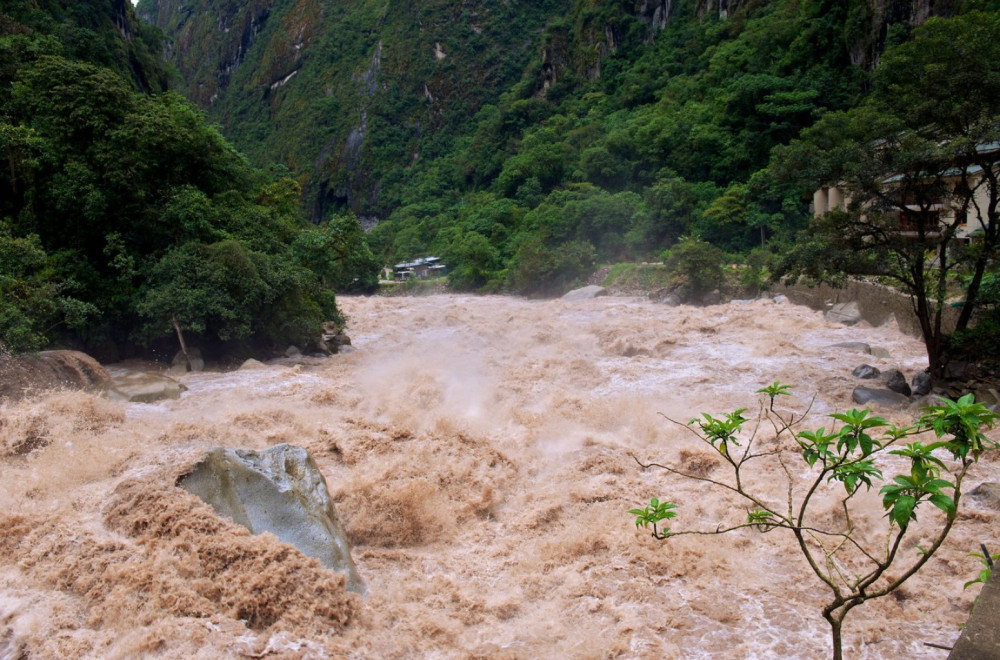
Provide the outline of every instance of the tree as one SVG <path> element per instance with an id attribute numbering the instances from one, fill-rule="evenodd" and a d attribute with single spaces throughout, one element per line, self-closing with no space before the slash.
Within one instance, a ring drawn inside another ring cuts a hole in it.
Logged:
<path id="1" fill-rule="evenodd" d="M 746 408 L 715 416 L 705 413 L 685 424 L 669 420 L 689 431 L 721 460 L 730 478 L 691 471 L 668 464 L 636 462 L 644 469 L 655 467 L 733 495 L 748 512 L 741 521 L 734 516 L 711 528 L 674 530 L 661 524 L 678 516 L 676 503 L 652 497 L 648 506 L 631 510 L 637 527 L 651 528 L 653 537 L 661 540 L 684 535 L 720 535 L 748 529 L 764 532 L 780 529 L 789 532 L 812 572 L 826 587 L 831 595 L 821 614 L 831 628 L 832 658 L 842 659 L 842 627 L 847 614 L 865 602 L 891 594 L 926 564 L 947 537 L 955 521 L 965 476 L 984 450 L 999 446 L 985 437 L 981 430 L 992 427 L 1000 416 L 974 401 L 971 394 L 927 408 L 915 425 L 898 427 L 864 409 L 829 415 L 841 426 L 799 432 L 810 410 L 798 413 L 777 409 L 776 400 L 790 393 L 788 386 L 777 382 L 758 391 L 764 395 L 755 421 L 745 416 Z M 783 473 L 787 485 L 783 502 L 752 489 L 752 465 L 770 480 Z M 886 516 L 878 520 L 864 514 L 864 501 L 872 487 L 879 488 Z M 882 470 L 890 469 L 888 454 L 906 459 L 910 470 L 886 479 Z M 931 539 L 913 557 L 904 553 L 903 539 Z M 930 434 L 933 441 L 918 440 L 903 446 L 903 439 Z M 803 479 L 801 466 L 792 457 L 797 454 L 810 473 Z"/>
<path id="2" fill-rule="evenodd" d="M 363 232 L 357 218 L 352 215 L 333 216 L 320 225 L 302 229 L 291 244 L 292 253 L 300 264 L 316 273 L 324 286 L 339 291 L 370 292 L 378 288 L 378 273 L 381 265 L 372 253 L 365 241 Z"/>
<path id="3" fill-rule="evenodd" d="M 722 266 L 725 255 L 721 249 L 695 236 L 685 236 L 674 246 L 663 254 L 666 267 L 672 278 L 680 283 L 680 290 L 689 298 L 697 301 L 703 298 L 706 294 L 722 285 L 724 278 Z"/>
<path id="4" fill-rule="evenodd" d="M 453 237 L 442 255 L 449 268 L 449 287 L 458 290 L 472 291 L 481 289 L 495 279 L 499 261 L 499 253 L 486 237 L 474 231 L 461 234 L 456 230 L 445 229 L 440 235 Z"/>
<path id="5" fill-rule="evenodd" d="M 0 223 L 0 351 L 22 352 L 40 349 L 50 341 L 52 332 L 57 326 L 78 327 L 97 313 L 96 307 L 69 295 L 74 287 L 73 282 L 56 278 L 48 256 L 41 246 L 37 236 L 33 235 L 21 239 L 10 235 L 7 221 Z"/>
<path id="6" fill-rule="evenodd" d="M 845 274 L 883 276 L 895 282 L 910 294 L 920 325 L 932 375 L 941 376 L 947 356 L 949 330 L 943 324 L 944 309 L 957 292 L 961 309 L 955 330 L 963 331 L 974 317 L 984 276 L 996 265 L 1000 240 L 1000 171 L 997 166 L 1000 138 L 1000 15 L 974 12 L 951 19 L 931 19 L 914 33 L 913 40 L 886 52 L 874 79 L 874 91 L 862 105 L 849 111 L 827 114 L 797 142 L 775 151 L 775 170 L 814 188 L 831 184 L 843 188 L 851 200 L 846 209 L 829 213 L 810 228 L 810 238 L 800 241 L 791 258 L 775 274 L 798 273 L 829 281 Z M 959 242 L 960 228 L 969 221 L 982 226 L 969 246 Z M 956 292 L 957 277 L 967 276 L 967 286 Z"/>

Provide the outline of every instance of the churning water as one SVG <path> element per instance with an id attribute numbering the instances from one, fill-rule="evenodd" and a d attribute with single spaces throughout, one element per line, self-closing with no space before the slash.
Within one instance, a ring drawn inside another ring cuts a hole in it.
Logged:
<path id="1" fill-rule="evenodd" d="M 845 328 L 806 308 L 764 300 L 702 308 L 670 308 L 624 298 L 537 302 L 501 297 L 436 296 L 421 298 L 342 298 L 356 351 L 326 359 L 233 372 L 188 374 L 181 379 L 191 389 L 179 400 L 153 405 L 112 403 L 81 393 L 58 393 L 3 407 L 0 423 L 0 658 L 262 657 L 457 658 L 828 658 L 828 628 L 818 613 L 828 594 L 783 532 L 681 537 L 660 543 L 636 528 L 626 511 L 658 495 L 681 504 L 674 528 L 710 527 L 745 515 L 743 505 L 722 491 L 638 467 L 629 454 L 723 476 L 717 462 L 686 430 L 666 420 L 758 406 L 755 390 L 776 380 L 794 385 L 793 406 L 804 406 L 815 395 L 813 428 L 831 423 L 823 414 L 851 407 L 852 369 L 863 362 L 912 374 L 924 361 L 921 344 L 890 326 Z M 270 537 L 250 537 L 172 484 L 210 446 L 261 449 L 281 441 L 308 447 L 326 476 L 370 594 L 364 599 L 342 592 L 337 578 Z M 844 625 L 847 658 L 944 658 L 923 642 L 951 645 L 978 589 L 961 589 L 979 568 L 968 556 L 983 541 L 996 544 L 994 514 L 966 499 L 958 525 L 935 559 L 896 595 L 854 610 Z M 754 476 L 753 485 L 779 502 L 786 491 L 780 472 Z M 844 341 L 863 341 L 890 351 L 887 360 L 829 347 Z M 995 455 L 976 467 L 966 486 L 1000 479 Z M 874 492 L 857 503 L 873 521 L 883 513 Z M 915 410 L 888 412 L 895 421 L 910 422 Z M 905 552 L 927 539 L 917 532 Z"/>

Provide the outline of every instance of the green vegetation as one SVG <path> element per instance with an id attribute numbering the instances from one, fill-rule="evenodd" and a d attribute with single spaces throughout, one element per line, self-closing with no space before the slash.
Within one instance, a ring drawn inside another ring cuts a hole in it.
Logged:
<path id="1" fill-rule="evenodd" d="M 239 346 L 263 352 L 290 342 L 306 344 L 319 336 L 323 321 L 339 320 L 332 289 L 373 287 L 377 267 L 352 224 L 336 218 L 319 227 L 308 226 L 299 213 L 300 186 L 285 174 L 254 169 L 187 100 L 169 92 L 149 93 L 147 83 L 167 78 L 161 66 L 141 54 L 160 47 L 159 40 L 141 41 L 153 29 L 138 26 L 127 3 L 7 3 L 0 14 L 0 149 L 5 165 L 0 171 L 0 343 L 8 350 L 24 352 L 62 341 L 107 354 L 170 347 L 176 323 L 208 350 Z M 73 39 L 73 22 L 86 20 L 96 36 L 87 48 Z M 121 40 L 120 29 L 134 30 L 130 40 Z"/>
<path id="2" fill-rule="evenodd" d="M 450 267 L 452 289 L 549 297 L 584 283 L 598 265 L 668 259 L 667 271 L 690 301 L 719 286 L 723 262 L 747 264 L 736 273 L 746 290 L 761 290 L 769 276 L 806 272 L 827 281 L 861 271 L 895 278 L 917 298 L 932 367 L 939 372 L 949 345 L 936 317 L 955 291 L 967 292 L 957 346 L 967 337 L 995 266 L 993 231 L 974 249 L 943 250 L 948 259 L 922 271 L 917 250 L 888 252 L 863 233 L 842 230 L 860 215 L 833 216 L 808 239 L 794 236 L 809 223 L 808 201 L 814 186 L 835 180 L 855 189 L 857 205 L 885 201 L 871 184 L 902 172 L 911 192 L 928 191 L 926 160 L 933 146 L 936 176 L 945 173 L 943 155 L 961 153 L 966 174 L 985 164 L 968 149 L 996 128 L 996 2 L 965 0 L 935 6 L 949 15 L 920 27 L 859 2 L 776 0 L 730 3 L 726 19 L 693 2 L 675 2 L 666 21 L 654 20 L 653 3 L 554 0 L 538 3 L 394 3 L 377 0 L 334 6 L 314 0 L 196 1 L 183 5 L 142 0 L 137 11 L 167 31 L 167 38 L 135 21 L 129 5 L 118 0 L 7 2 L 0 21 L 0 149 L 5 154 L 0 215 L 12 240 L 36 238 L 47 266 L 34 269 L 34 296 L 48 290 L 47 319 L 19 333 L 35 346 L 70 328 L 87 343 L 152 341 L 176 319 L 220 342 L 274 342 L 313 323 L 264 317 L 291 314 L 309 320 L 333 313 L 327 290 L 372 291 L 378 266 L 436 254 Z M 215 265 L 198 276 L 213 289 L 197 293 L 180 265 L 197 257 Z M 169 79 L 206 110 L 246 160 L 192 106 L 164 90 Z M 238 301 L 253 306 L 250 320 L 208 311 Z M 197 313 L 163 301 L 167 294 L 208 307 Z M 151 57 L 165 48 L 175 75 Z"/>
<path id="3" fill-rule="evenodd" d="M 801 189 L 775 182 L 767 170 L 770 149 L 795 137 L 827 109 L 847 109 L 859 99 L 868 73 L 851 61 L 859 17 L 833 1 L 733 3 L 731 19 L 697 15 L 694 2 L 676 3 L 663 26 L 628 2 L 454 3 L 423 2 L 404 7 L 381 0 L 369 0 L 336 11 L 315 1 L 262 0 L 237 7 L 214 0 L 200 0 L 187 12 L 164 13 L 156 0 L 142 0 L 138 10 L 169 32 L 174 43 L 171 58 L 184 76 L 187 90 L 258 165 L 279 161 L 296 173 L 315 221 L 346 212 L 381 221 L 366 239 L 376 259 L 389 264 L 432 254 L 446 256 L 455 289 L 552 296 L 581 283 L 594 263 L 654 259 L 683 235 L 697 237 L 728 252 L 745 251 L 777 233 L 802 226 L 807 212 Z"/>
<path id="4" fill-rule="evenodd" d="M 896 263 L 846 240 L 834 216 L 818 242 L 793 238 L 809 221 L 808 202 L 814 187 L 836 181 L 852 186 L 879 181 L 903 168 L 920 181 L 921 154 L 937 136 L 949 136 L 938 152 L 967 148 L 973 133 L 953 120 L 975 115 L 979 139 L 993 139 L 983 128 L 995 124 L 995 1 L 971 0 L 936 4 L 932 11 L 947 15 L 923 26 L 860 1 L 798 0 L 730 2 L 725 19 L 695 2 L 673 2 L 663 22 L 654 21 L 655 3 L 588 1 L 530 3 L 416 3 L 405 8 L 380 0 L 333 11 L 315 0 L 259 0 L 236 7 L 216 0 L 198 0 L 189 9 L 212 19 L 193 21 L 186 12 L 163 13 L 157 0 L 142 0 L 139 9 L 169 32 L 175 44 L 170 56 L 185 77 L 187 89 L 258 164 L 279 160 L 296 173 L 315 221 L 344 212 L 380 222 L 365 238 L 375 259 L 390 264 L 432 254 L 445 257 L 453 289 L 552 296 L 583 283 L 596 264 L 654 260 L 670 249 L 674 271 L 692 301 L 718 279 L 713 261 L 724 251 L 730 261 L 750 264 L 739 272 L 746 290 L 762 290 L 768 277 L 826 267 L 822 280 L 864 271 L 846 257 L 865 257 L 917 296 L 932 365 L 937 374 L 947 342 L 934 317 L 948 296 L 936 296 L 936 275 L 969 292 L 961 329 L 974 317 L 978 287 L 993 268 L 992 246 L 915 275 L 916 257 Z M 894 145 L 872 154 L 871 145 L 889 143 L 905 129 L 921 137 L 920 144 Z M 852 173 L 849 162 L 872 165 Z"/>
<path id="5" fill-rule="evenodd" d="M 836 279 L 844 274 L 876 275 L 891 280 L 912 296 L 933 375 L 942 375 L 950 332 L 942 323 L 942 312 L 957 294 L 962 308 L 955 330 L 965 334 L 981 299 L 990 304 L 1000 242 L 1000 174 L 996 167 L 1000 127 L 1000 14 L 973 12 L 950 19 L 932 19 L 914 32 L 913 39 L 887 52 L 873 77 L 873 91 L 860 105 L 845 112 L 830 112 L 789 146 L 776 148 L 774 170 L 810 188 L 835 182 L 849 192 L 851 202 L 845 210 L 828 213 L 789 249 L 780 272 L 804 273 L 818 280 Z M 968 221 L 982 227 L 970 244 L 959 241 L 959 232 Z M 946 223 L 940 209 L 952 210 Z"/>
<path id="6" fill-rule="evenodd" d="M 660 524 L 681 516 L 675 503 L 654 497 L 647 506 L 630 510 L 637 527 L 651 528 L 653 537 L 662 540 L 685 535 L 721 535 L 743 530 L 766 532 L 778 529 L 788 531 L 812 572 L 830 591 L 830 599 L 821 612 L 831 628 L 832 658 L 842 659 L 842 625 L 848 613 L 865 602 L 891 594 L 926 564 L 947 537 L 956 519 L 965 476 L 984 450 L 1000 446 L 986 438 L 981 431 L 991 428 L 1000 416 L 975 401 L 971 394 L 924 409 L 924 414 L 911 426 L 898 427 L 864 409 L 832 414 L 835 426 L 800 431 L 809 413 L 781 410 L 775 404 L 790 393 L 789 387 L 778 382 L 757 391 L 764 395 L 755 419 L 744 416 L 745 408 L 716 416 L 706 413 L 686 424 L 672 420 L 712 450 L 729 472 L 729 477 L 687 472 L 682 466 L 637 461 L 643 469 L 653 467 L 735 496 L 745 507 L 744 518 L 738 519 L 740 506 L 732 506 L 732 517 L 701 529 L 674 529 Z M 786 475 L 785 501 L 777 500 L 752 488 L 752 465 L 765 475 Z M 878 488 L 886 514 L 880 521 L 865 515 L 864 495 L 873 488 Z M 910 470 L 887 479 L 883 474 L 888 454 L 906 459 Z M 904 539 L 923 539 L 924 546 L 908 551 Z M 932 441 L 919 440 L 903 445 L 905 438 L 933 435 Z M 795 454 L 806 464 L 808 476 L 796 465 Z M 831 507 L 821 503 L 829 498 L 837 503 Z"/>

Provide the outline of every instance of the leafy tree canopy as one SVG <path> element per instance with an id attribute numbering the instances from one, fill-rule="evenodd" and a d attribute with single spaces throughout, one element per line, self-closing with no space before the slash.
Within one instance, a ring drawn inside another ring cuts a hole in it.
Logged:
<path id="1" fill-rule="evenodd" d="M 196 339 L 220 350 L 231 344 L 265 351 L 291 342 L 306 344 L 320 336 L 322 322 L 340 320 L 333 296 L 334 288 L 369 288 L 378 270 L 354 219 L 336 219 L 317 229 L 301 217 L 299 184 L 284 171 L 265 172 L 249 165 L 191 103 L 172 92 L 149 94 L 137 69 L 135 45 L 123 47 L 116 23 L 102 22 L 120 9 L 130 18 L 132 9 L 73 2 L 77 9 L 55 1 L 41 5 L 8 3 L 0 13 L 0 74 L 6 78 L 0 93 L 0 228 L 0 341 L 8 350 L 33 350 L 61 340 L 99 351 L 111 344 L 130 352 L 172 341 L 175 323 Z M 65 36 L 73 24 L 113 30 L 108 42 L 122 47 L 86 53 Z M 312 243 L 325 255 L 297 248 Z"/>

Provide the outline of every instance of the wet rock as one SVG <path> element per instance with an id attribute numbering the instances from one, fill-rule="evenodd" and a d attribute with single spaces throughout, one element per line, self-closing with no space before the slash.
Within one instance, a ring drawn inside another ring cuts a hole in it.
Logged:
<path id="1" fill-rule="evenodd" d="M 911 395 L 911 389 L 904 374 L 898 370 L 890 370 L 883 373 L 884 381 L 888 389 L 908 397 Z"/>
<path id="2" fill-rule="evenodd" d="M 212 449 L 192 471 L 178 479 L 178 485 L 197 496 L 214 508 L 219 515 L 227 517 L 256 534 L 270 532 L 332 570 L 345 573 L 348 590 L 363 594 L 366 588 L 351 558 L 349 544 L 329 495 L 325 479 L 308 452 L 303 448 L 282 443 L 261 452 L 220 448 Z"/>
<path id="3" fill-rule="evenodd" d="M 862 342 L 842 342 L 828 346 L 831 348 L 835 348 L 853 351 L 867 354 L 871 354 L 871 348 L 869 344 Z"/>
<path id="4" fill-rule="evenodd" d="M 332 354 L 343 353 L 347 353 L 353 350 L 351 339 L 349 336 L 341 331 L 337 331 L 329 334 L 324 334 L 323 339 L 323 343 L 327 346 L 327 350 Z"/>
<path id="5" fill-rule="evenodd" d="M 783 294 L 781 294 L 774 296 L 773 301 L 780 304 L 781 304 L 789 302 L 789 301 L 788 297 Z"/>
<path id="6" fill-rule="evenodd" d="M 933 383 L 930 372 L 925 370 L 915 374 L 911 381 L 911 388 L 913 396 L 923 396 L 929 394 L 931 391 Z"/>
<path id="7" fill-rule="evenodd" d="M 1000 626 L 997 626 L 997 612 L 1000 612 L 1000 570 L 993 570 L 986 584 L 982 588 L 967 622 L 962 629 L 962 633 L 948 657 L 948 660 L 995 660 L 1000 657 Z M 987 549 L 991 552 L 995 551 L 991 548 Z"/>
<path id="8" fill-rule="evenodd" d="M 870 352 L 873 357 L 884 359 L 889 359 L 891 356 L 890 352 L 884 348 L 880 347 L 871 347 Z"/>
<path id="9" fill-rule="evenodd" d="M 874 379 L 879 377 L 882 373 L 876 368 L 867 364 L 863 364 L 853 369 L 852 375 L 857 378 L 864 379 Z"/>
<path id="10" fill-rule="evenodd" d="M 871 404 L 879 406 L 892 407 L 901 407 L 909 405 L 910 401 L 909 398 L 901 394 L 885 389 L 880 389 L 861 387 L 856 387 L 852 393 L 852 398 L 854 402 L 860 405 L 866 405 Z"/>
<path id="11" fill-rule="evenodd" d="M 832 322 L 836 322 L 848 325 L 854 325 L 861 320 L 861 313 L 857 302 L 851 302 L 834 304 L 831 309 L 826 312 L 825 319 Z"/>
<path id="12" fill-rule="evenodd" d="M 197 348 L 187 348 L 187 355 L 182 351 L 178 351 L 172 359 L 172 367 L 178 368 L 178 372 L 184 372 L 188 371 L 199 372 L 204 370 L 205 364 L 201 351 Z"/>
<path id="13" fill-rule="evenodd" d="M 188 388 L 174 379 L 160 374 L 136 371 L 128 371 L 123 374 L 114 376 L 106 383 L 102 384 L 97 390 L 111 400 L 139 403 L 152 403 L 164 400 L 178 399 Z"/>
<path id="14" fill-rule="evenodd" d="M 0 358 L 0 399 L 19 399 L 34 391 L 60 388 L 83 389 L 103 384 L 110 380 L 110 375 L 94 358 L 82 352 L 66 350 L 53 350 L 4 359 Z"/>
<path id="15" fill-rule="evenodd" d="M 604 287 L 592 285 L 570 291 L 562 296 L 562 300 L 569 301 L 575 301 L 592 299 L 599 296 L 607 295 L 607 291 Z"/>
<path id="16" fill-rule="evenodd" d="M 285 357 L 289 358 L 300 357 L 302 354 L 300 349 L 293 345 L 288 347 L 284 353 Z"/>
<path id="17" fill-rule="evenodd" d="M 244 361 L 239 368 L 239 370 L 244 370 L 259 369 L 266 368 L 266 365 L 258 360 L 251 358 Z"/>
<path id="18" fill-rule="evenodd" d="M 1000 483 L 992 482 L 984 482 L 968 493 L 968 497 L 973 500 L 981 506 L 995 510 L 1000 511 Z"/>

